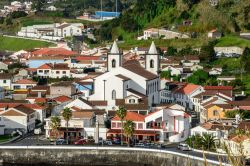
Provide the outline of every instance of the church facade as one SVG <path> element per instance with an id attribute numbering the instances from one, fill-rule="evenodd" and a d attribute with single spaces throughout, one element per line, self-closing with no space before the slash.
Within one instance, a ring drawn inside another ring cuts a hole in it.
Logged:
<path id="1" fill-rule="evenodd" d="M 146 101 L 147 106 L 147 110 L 150 110 L 153 104 L 158 104 L 159 102 L 160 79 L 158 74 L 159 68 L 159 64 L 160 58 L 155 45 L 153 41 L 148 52 L 145 56 L 145 67 L 142 67 L 137 60 L 129 60 L 125 62 L 123 59 L 123 53 L 119 49 L 116 42 L 114 42 L 110 51 L 108 55 L 107 62 L 107 72 L 95 78 L 94 79 L 94 92 L 90 97 L 89 95 L 89 100 L 97 101 L 95 100 L 107 101 L 107 110 L 116 110 L 118 106 L 117 101 L 123 99 L 125 104 L 139 104 L 140 101 Z"/>

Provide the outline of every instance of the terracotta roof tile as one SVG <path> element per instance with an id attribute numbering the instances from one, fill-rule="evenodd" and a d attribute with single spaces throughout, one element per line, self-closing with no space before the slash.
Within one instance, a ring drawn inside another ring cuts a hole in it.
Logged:
<path id="1" fill-rule="evenodd" d="M 85 119 L 85 118 L 89 119 L 93 117 L 94 113 L 95 112 L 87 111 L 73 111 L 72 113 L 72 117 L 75 118 Z"/>
<path id="2" fill-rule="evenodd" d="M 198 88 L 201 87 L 199 85 L 191 84 L 187 84 L 182 87 L 176 90 L 175 93 L 177 93 L 190 94 Z"/>
<path id="3" fill-rule="evenodd" d="M 78 61 L 83 61 L 96 60 L 100 60 L 100 57 L 98 56 L 78 56 L 74 58 L 71 59 L 76 59 Z"/>
<path id="4" fill-rule="evenodd" d="M 62 103 L 66 102 L 71 100 L 71 98 L 67 96 L 60 96 L 52 99 L 54 100 L 54 101 Z"/>
<path id="5" fill-rule="evenodd" d="M 233 90 L 233 87 L 231 86 L 204 86 L 204 90 Z"/>
<path id="6" fill-rule="evenodd" d="M 4 111 L 4 112 L 3 111 L 1 112 L 2 114 L 1 114 L 2 116 L 26 116 L 16 111 L 16 110 L 11 109 L 7 111 Z M 3 113 L 2 112 L 3 112 Z"/>
<path id="7" fill-rule="evenodd" d="M 23 80 L 19 80 L 14 83 L 15 84 L 36 84 L 38 83 L 28 79 L 21 79 Z"/>
<path id="8" fill-rule="evenodd" d="M 62 48 L 44 48 L 37 50 L 33 52 L 32 51 L 32 55 L 44 55 L 51 56 L 49 55 L 54 56 L 58 55 L 69 56 L 75 55 L 78 53 Z"/>
<path id="9" fill-rule="evenodd" d="M 145 116 L 134 112 L 127 112 L 127 114 L 125 118 L 123 119 L 125 120 L 140 121 L 144 122 Z M 111 120 L 114 121 L 120 121 L 121 120 L 117 115 Z"/>
<path id="10" fill-rule="evenodd" d="M 19 105 L 15 107 L 14 108 L 28 115 L 31 114 L 35 113 L 36 111 L 31 108 L 26 106 L 22 104 L 20 105 Z"/>

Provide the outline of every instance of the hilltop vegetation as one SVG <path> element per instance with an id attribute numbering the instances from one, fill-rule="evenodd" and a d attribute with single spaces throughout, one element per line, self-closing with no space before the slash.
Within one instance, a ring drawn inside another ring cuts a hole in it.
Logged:
<path id="1" fill-rule="evenodd" d="M 178 31 L 183 32 L 190 33 L 194 33 L 198 34 L 198 37 L 202 37 L 204 33 L 216 28 L 221 31 L 225 34 L 234 33 L 241 31 L 246 31 L 250 30 L 250 0 L 242 0 L 238 1 L 232 0 L 220 0 L 218 6 L 210 6 L 209 1 L 191 0 L 137 0 L 134 5 L 124 11 L 121 17 L 115 20 L 108 23 L 102 25 L 101 32 L 97 33 L 101 39 L 105 40 L 115 38 L 122 38 L 127 40 L 128 34 L 142 34 L 143 29 L 153 27 L 164 27 Z M 193 23 L 190 25 L 184 25 L 182 21 L 187 21 L 187 20 Z"/>

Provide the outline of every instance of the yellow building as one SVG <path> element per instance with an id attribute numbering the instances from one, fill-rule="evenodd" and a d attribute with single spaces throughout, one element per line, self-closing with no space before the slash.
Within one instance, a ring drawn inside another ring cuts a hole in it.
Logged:
<path id="1" fill-rule="evenodd" d="M 229 104 L 212 104 L 210 105 L 209 105 L 205 107 L 206 111 L 206 120 L 210 120 L 221 119 L 225 118 L 225 112 L 231 110 L 233 110 L 233 106 Z"/>

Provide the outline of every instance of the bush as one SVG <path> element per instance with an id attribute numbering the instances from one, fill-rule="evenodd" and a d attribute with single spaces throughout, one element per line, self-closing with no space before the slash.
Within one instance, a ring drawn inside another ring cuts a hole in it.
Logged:
<path id="1" fill-rule="evenodd" d="M 10 16 L 14 19 L 22 17 L 26 17 L 28 14 L 26 12 L 22 11 L 15 11 L 11 13 Z"/>

